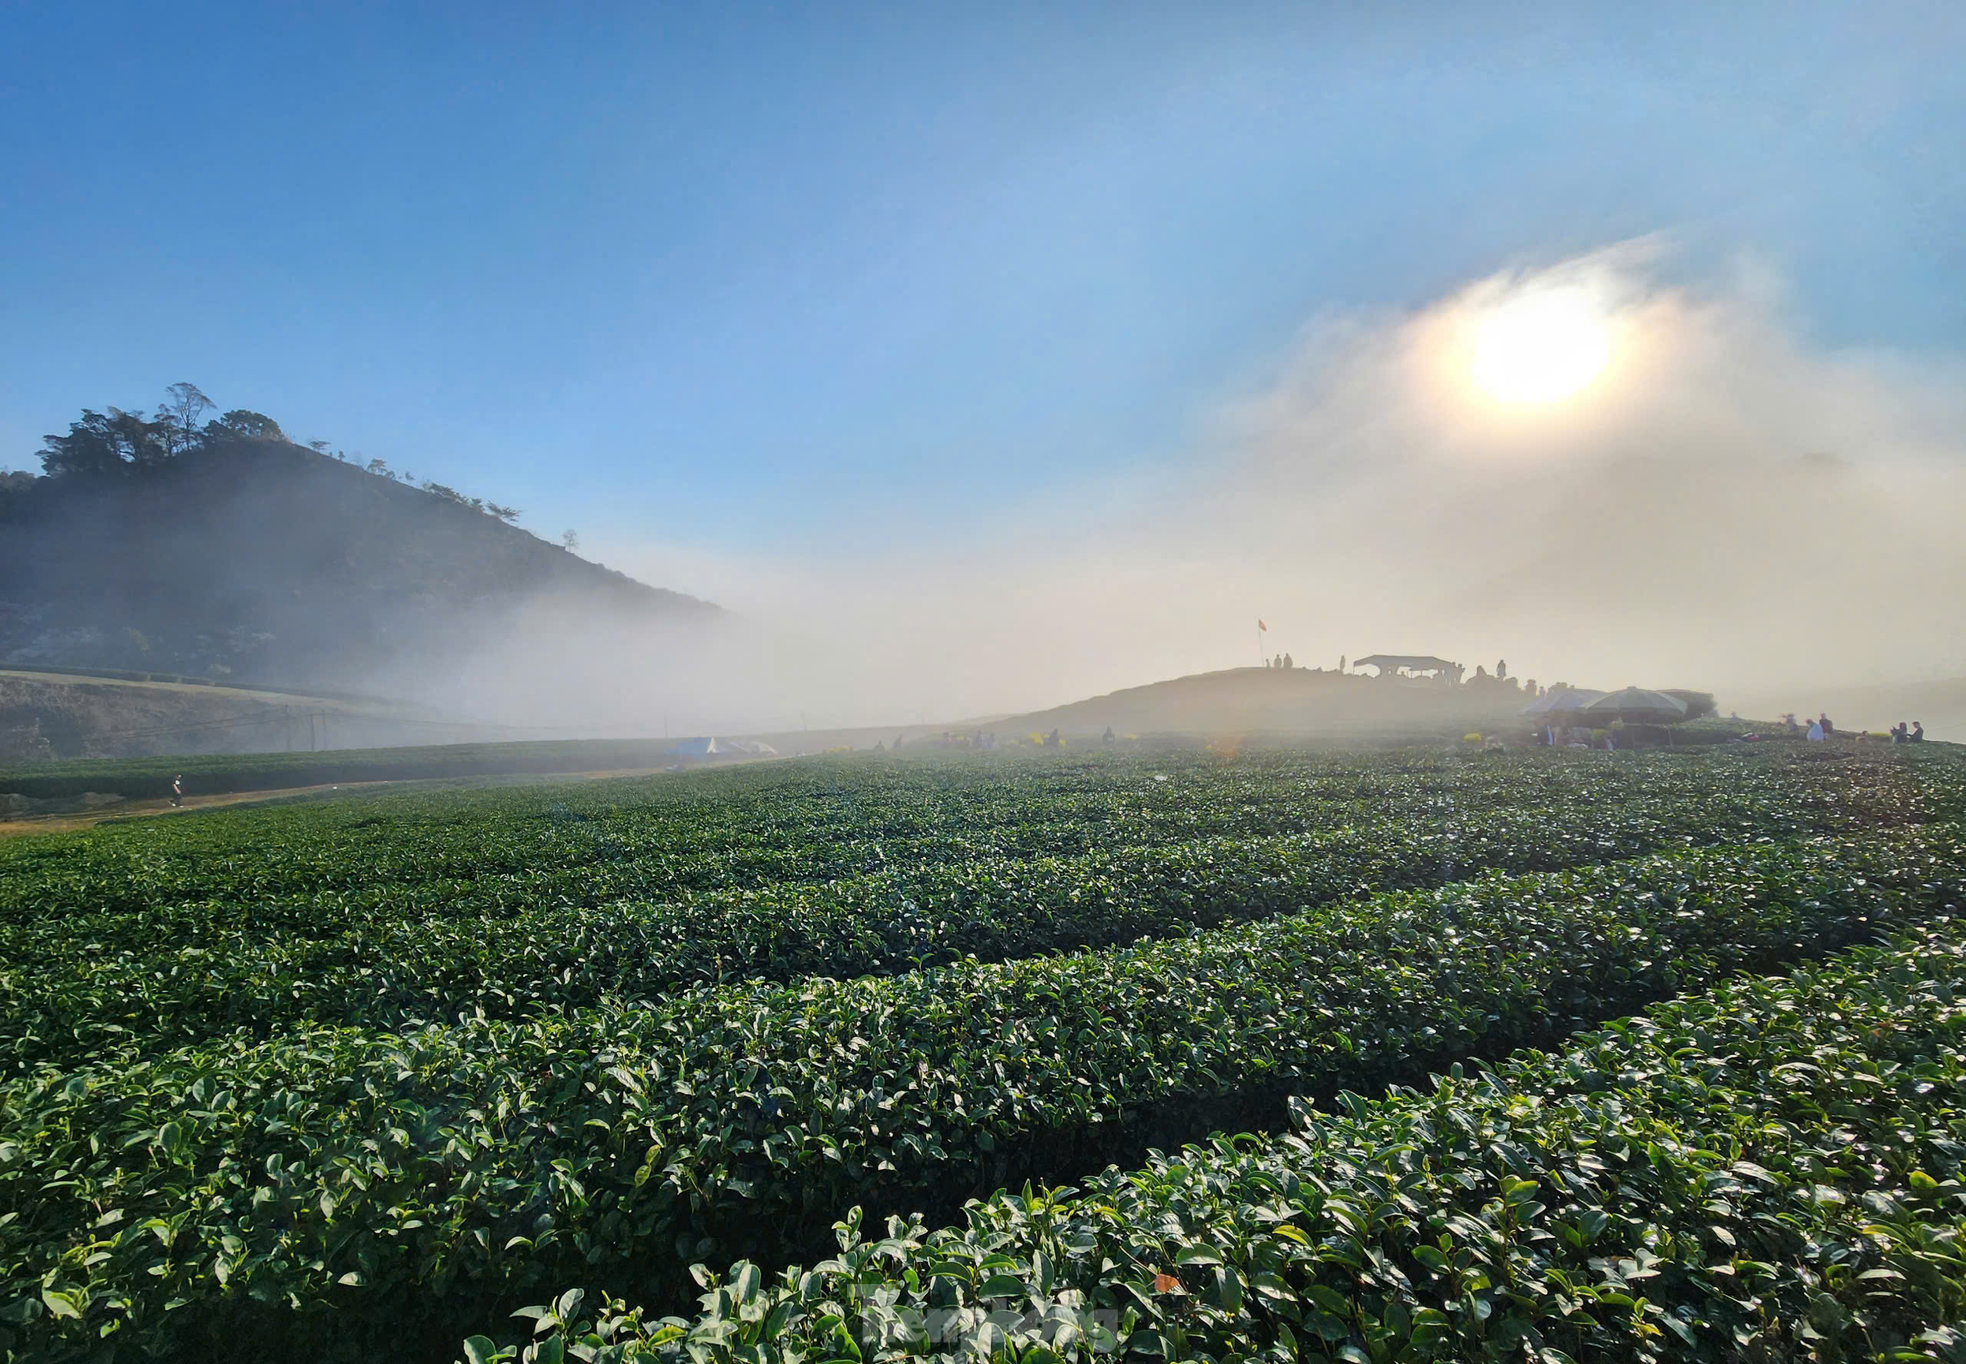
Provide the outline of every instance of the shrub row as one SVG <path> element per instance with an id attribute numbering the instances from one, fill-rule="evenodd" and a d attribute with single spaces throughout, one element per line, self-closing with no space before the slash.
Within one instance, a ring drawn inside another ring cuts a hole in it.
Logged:
<path id="1" fill-rule="evenodd" d="M 1115 945 L 1263 918 L 1381 891 L 1448 884 L 1484 870 L 1547 871 L 1658 851 L 1792 833 L 1803 820 L 1784 808 L 1713 801 L 1691 807 L 1670 797 L 1636 798 L 1579 822 L 1553 807 L 1479 811 L 1444 826 L 1393 817 L 1310 834 L 1113 850 L 1072 858 L 984 858 L 805 884 L 680 896 L 670 902 L 550 907 L 474 918 L 451 914 L 362 926 L 329 938 L 268 933 L 258 913 L 199 906 L 46 921 L 0 930 L 0 1058 L 15 1072 L 40 1064 L 75 1065 L 118 1052 L 179 1046 L 245 1027 L 259 1037 L 302 1020 L 395 1026 L 480 1012 L 497 1018 L 615 998 L 645 998 L 704 982 L 894 973 L 967 957 L 999 962 L 1052 951 Z"/>
<path id="2" fill-rule="evenodd" d="M 1285 754 L 1245 772 L 1177 766 L 1172 775 L 1126 761 L 1016 775 L 1010 797 L 965 786 L 943 801 L 931 764 L 899 778 L 866 764 L 851 795 L 867 838 L 824 840 L 846 787 L 821 800 L 807 781 L 762 786 L 785 809 L 737 811 L 759 802 L 662 799 L 649 808 L 562 820 L 534 792 L 467 807 L 460 840 L 504 864 L 521 845 L 550 847 L 542 870 L 413 883 L 383 858 L 374 885 L 341 887 L 365 865 L 366 843 L 341 844 L 351 830 L 271 823 L 266 856 L 216 858 L 197 875 L 227 896 L 170 904 L 186 886 L 161 875 L 160 906 L 81 913 L 44 878 L 51 908 L 0 926 L 0 1066 L 10 1072 L 192 1042 L 244 1027 L 258 1037 L 300 1020 L 399 1026 L 479 1011 L 493 1016 L 661 993 L 696 981 L 885 973 L 973 954 L 984 961 L 1182 933 L 1380 890 L 1443 884 L 1484 869 L 1546 870 L 1669 848 L 1867 826 L 1940 808 L 1900 764 L 1709 761 L 1466 763 L 1444 777 L 1436 758 L 1387 775 L 1387 759 Z M 1063 859 L 1028 855 L 1051 842 L 1075 847 L 1100 827 L 1143 837 L 1171 834 L 1194 802 L 1220 809 L 1197 824 L 1314 827 L 1309 834 L 1110 848 Z M 84 902 L 121 846 L 98 858 L 57 859 L 71 901 Z M 672 885 L 668 899 L 595 902 L 610 890 L 650 882 Z M 358 819 L 352 836 L 383 838 L 401 856 L 421 841 Z M 611 845 L 624 824 L 621 856 L 582 865 L 575 847 Z M 306 876 L 337 884 L 308 894 L 273 892 Z M 24 876 L 0 881 L 26 904 L 38 886 Z M 707 890 L 672 889 L 691 860 Z M 935 811 L 977 822 L 934 835 Z M 760 846 L 762 831 L 782 833 L 786 848 Z M 769 866 L 787 874 L 777 884 L 755 885 Z M 1125 802 L 1154 808 L 1134 819 Z M 805 878 L 851 867 L 828 882 Z"/>
<path id="3" fill-rule="evenodd" d="M 1428 1089 L 1301 1114 L 1299 1130 L 1274 1138 L 1218 1139 L 1128 1173 L 1110 1169 L 1074 1189 L 998 1194 L 968 1210 L 967 1226 L 936 1231 L 891 1220 L 886 1238 L 863 1239 L 858 1209 L 840 1224 L 837 1257 L 768 1279 L 749 1263 L 710 1283 L 701 1314 L 660 1320 L 613 1302 L 584 1315 L 580 1290 L 528 1312 L 539 1339 L 522 1350 L 530 1364 L 576 1357 L 597 1364 L 727 1364 L 849 1357 L 869 1364 L 936 1353 L 1000 1360 L 1197 1359 L 1301 1361 L 1645 1361 L 1661 1359 L 1961 1359 L 1966 1353 L 1966 928 L 1956 921 L 1780 979 L 1737 982 L 1587 1035 L 1557 1056 L 1526 1054 L 1478 1074 L 1457 1066 Z M 480 1336 L 463 1348 L 472 1364 L 521 1356 Z"/>
<path id="4" fill-rule="evenodd" d="M 1179 754 L 1123 756 L 1068 765 L 1021 759 L 885 764 L 870 760 L 815 760 L 646 780 L 389 797 L 135 821 L 78 834 L 0 841 L 0 925 L 200 904 L 273 933 L 311 935 L 377 922 L 451 914 L 466 917 L 802 883 L 993 857 L 1069 856 L 1122 847 L 1313 831 L 1394 816 L 1443 828 L 1490 810 L 1550 809 L 1552 825 L 1585 824 L 1629 808 L 1672 809 L 1703 826 L 1752 811 L 1790 831 L 1818 832 L 1909 823 L 1940 811 L 1928 772 L 1953 772 L 1957 765 L 1908 763 L 1890 754 L 1810 763 L 1791 753 L 1740 750 L 1698 755 L 1261 754 L 1226 766 Z"/>
<path id="5" fill-rule="evenodd" d="M 808 1250 L 847 1204 L 953 1211 L 960 1198 L 1028 1178 L 1098 1168 L 1155 1140 L 1271 1117 L 1286 1094 L 1383 1085 L 1456 1057 L 1548 1038 L 1714 976 L 1834 946 L 1957 901 L 1966 851 L 1938 827 L 1886 839 L 1671 854 L 1633 863 L 1399 895 L 1130 949 L 994 965 L 966 964 L 890 978 L 699 989 L 652 1003 L 380 1034 L 352 1029 L 305 1030 L 269 1043 L 194 1048 L 119 1068 L 44 1075 L 0 1089 L 0 1266 L 28 1291 L 6 1308 L 25 1353 L 51 1360 L 116 1344 L 322 1359 L 408 1345 L 416 1327 L 459 1337 L 548 1286 L 577 1279 L 655 1303 L 678 1302 L 690 1261 L 741 1254 L 779 1259 Z"/>

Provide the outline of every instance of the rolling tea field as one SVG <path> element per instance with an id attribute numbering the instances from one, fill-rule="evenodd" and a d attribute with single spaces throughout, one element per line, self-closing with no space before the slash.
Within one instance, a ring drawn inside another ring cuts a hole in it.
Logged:
<path id="1" fill-rule="evenodd" d="M 1951 748 L 1774 744 L 1660 753 L 1205 751 L 813 759 L 647 779 L 389 796 L 134 821 L 0 846 L 0 1361 L 872 1360 L 939 1353 L 1023 1359 L 1966 1359 L 1966 1055 L 1966 765 Z"/>

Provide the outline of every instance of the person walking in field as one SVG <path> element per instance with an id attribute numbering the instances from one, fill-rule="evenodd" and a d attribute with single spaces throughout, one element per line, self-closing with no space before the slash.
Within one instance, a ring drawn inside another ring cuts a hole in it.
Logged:
<path id="1" fill-rule="evenodd" d="M 182 775 L 178 773 L 173 780 L 172 787 L 171 804 L 173 808 L 181 808 L 183 796 Z"/>

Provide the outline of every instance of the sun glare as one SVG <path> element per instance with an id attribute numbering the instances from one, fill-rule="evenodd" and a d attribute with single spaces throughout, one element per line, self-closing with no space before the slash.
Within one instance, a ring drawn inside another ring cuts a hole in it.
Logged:
<path id="1" fill-rule="evenodd" d="M 1500 303 L 1476 324 L 1469 372 L 1475 385 L 1498 403 L 1526 405 L 1553 403 L 1581 391 L 1600 375 L 1611 358 L 1611 326 L 1597 300 L 1583 289 L 1562 288 L 1533 291 Z"/>

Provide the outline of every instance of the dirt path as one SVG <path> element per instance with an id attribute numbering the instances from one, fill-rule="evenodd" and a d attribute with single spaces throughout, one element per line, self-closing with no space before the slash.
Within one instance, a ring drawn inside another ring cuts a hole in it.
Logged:
<path id="1" fill-rule="evenodd" d="M 0 821 L 0 839 L 87 829 L 108 821 L 269 802 L 325 793 L 366 793 L 395 788 L 428 788 L 436 784 L 451 789 L 499 783 L 499 777 L 477 778 L 424 778 L 349 782 L 207 795 L 186 795 L 181 807 L 173 807 L 168 798 L 132 800 L 94 810 L 44 814 Z M 511 774 L 528 785 L 652 776 L 675 769 L 669 767 L 609 769 L 562 773 Z"/>
<path id="2" fill-rule="evenodd" d="M 158 815 L 268 801 L 327 791 L 356 791 L 399 784 L 380 781 L 239 792 L 203 796 L 187 795 L 180 807 L 173 807 L 168 798 L 131 800 L 93 810 L 33 815 L 11 820 L 0 820 L 0 838 L 70 831 L 92 827 L 105 821 Z"/>

